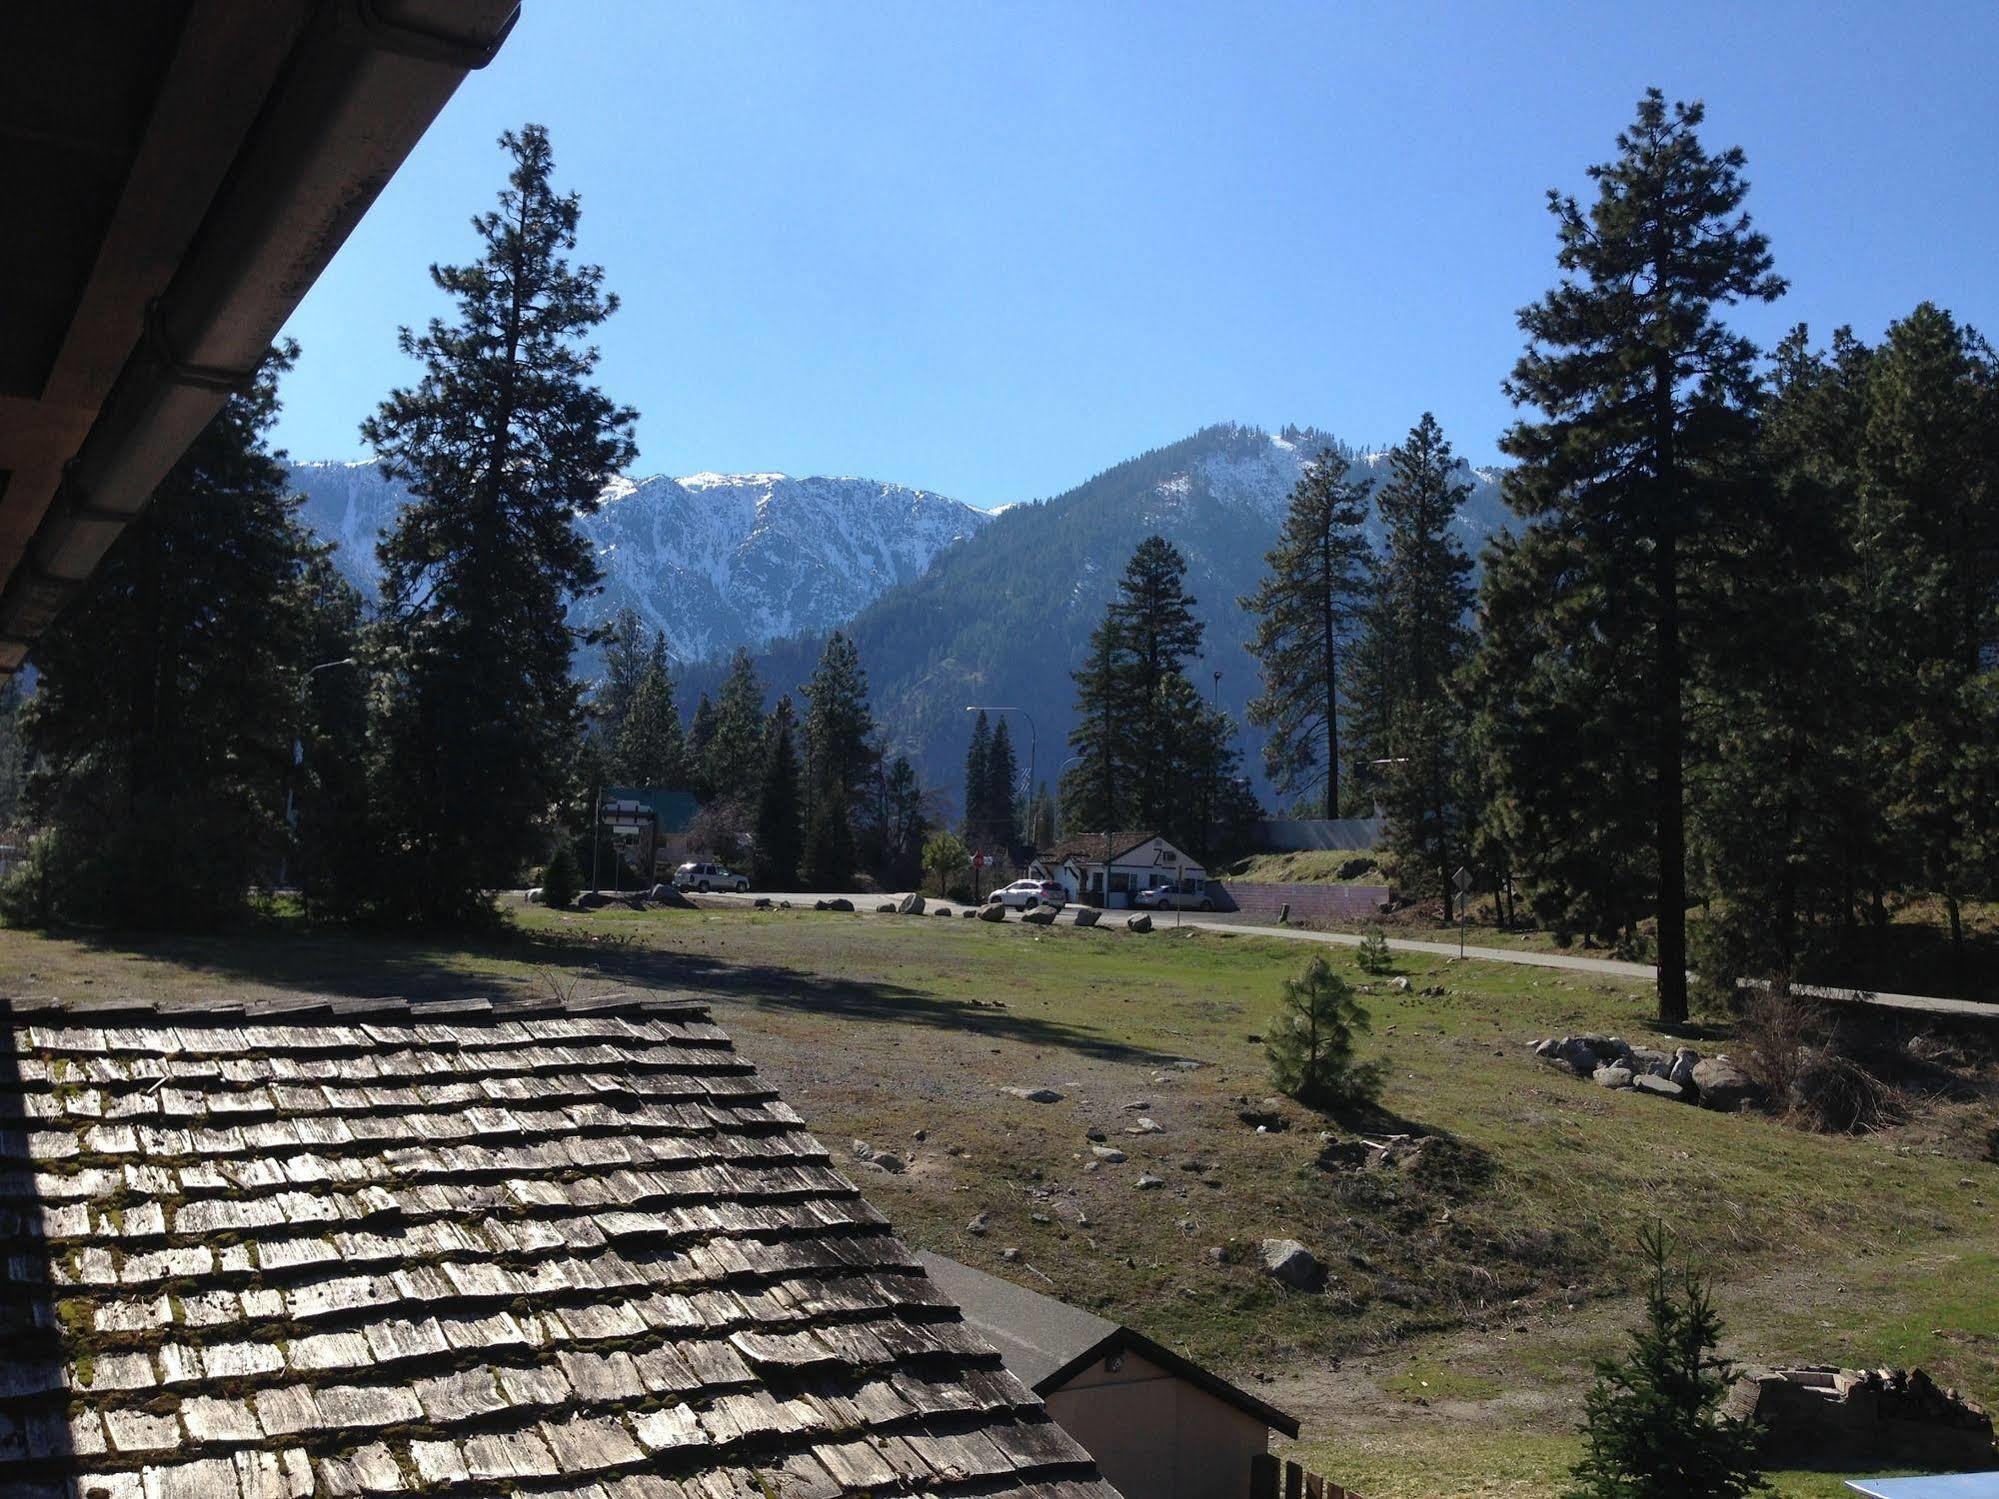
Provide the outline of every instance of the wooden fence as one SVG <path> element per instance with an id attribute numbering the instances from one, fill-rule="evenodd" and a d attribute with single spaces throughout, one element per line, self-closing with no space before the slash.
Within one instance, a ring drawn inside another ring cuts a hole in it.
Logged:
<path id="1" fill-rule="evenodd" d="M 1267 1453 L 1254 1455 L 1251 1460 L 1250 1499 L 1364 1499 L 1361 1495 L 1304 1468 L 1294 1461 L 1282 1461 Z"/>

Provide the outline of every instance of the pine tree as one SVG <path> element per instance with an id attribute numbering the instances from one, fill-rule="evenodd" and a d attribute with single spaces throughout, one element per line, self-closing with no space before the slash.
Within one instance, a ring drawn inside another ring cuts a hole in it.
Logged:
<path id="1" fill-rule="evenodd" d="M 1618 136 L 1618 159 L 1589 170 L 1599 195 L 1587 214 L 1572 197 L 1551 191 L 1563 281 L 1519 316 L 1530 342 L 1505 387 L 1517 405 L 1541 407 L 1545 420 L 1517 422 L 1501 445 L 1519 464 L 1507 477 L 1508 503 L 1533 526 L 1581 540 L 1613 582 L 1593 595 L 1605 610 L 1633 621 L 1570 619 L 1570 625 L 1628 635 L 1641 654 L 1644 713 L 1629 722 L 1625 753 L 1649 760 L 1653 842 L 1657 851 L 1658 978 L 1660 1019 L 1671 1024 L 1686 1018 L 1685 701 L 1689 676 L 1684 599 L 1714 515 L 1737 486 L 1754 437 L 1758 389 L 1754 346 L 1722 325 L 1717 310 L 1746 299 L 1772 301 L 1784 292 L 1764 240 L 1740 209 L 1747 190 L 1739 148 L 1710 156 L 1698 140 L 1702 106 L 1667 103 L 1656 89 L 1641 100 L 1635 124 Z M 1546 607 L 1572 614 L 1573 593 L 1557 592 Z"/>
<path id="2" fill-rule="evenodd" d="M 1298 976 L 1284 981 L 1280 1008 L 1265 1045 L 1273 1081 L 1280 1092 L 1316 1109 L 1335 1110 L 1370 1104 L 1380 1091 L 1380 1068 L 1354 1060 L 1355 1038 L 1370 1027 L 1370 1017 L 1349 985 L 1324 956 L 1313 957 Z"/>
<path id="3" fill-rule="evenodd" d="M 0 837 L 4 837 L 15 823 L 26 774 L 26 756 L 19 725 L 19 718 L 23 695 L 20 678 L 15 677 L 0 681 Z"/>
<path id="4" fill-rule="evenodd" d="M 738 647 L 715 702 L 713 728 L 704 751 L 704 778 L 711 796 L 718 800 L 753 800 L 757 792 L 765 726 L 765 688 L 748 650 Z"/>
<path id="5" fill-rule="evenodd" d="M 277 381 L 297 352 L 288 344 L 274 353 L 250 392 L 230 398 L 167 475 L 103 560 L 84 592 L 34 648 L 38 687 L 21 709 L 20 728 L 32 766 L 24 794 L 28 817 L 44 830 L 29 854 L 40 906 L 30 916 L 160 927 L 211 926 L 240 913 L 250 885 L 274 876 L 288 839 L 281 812 L 300 718 L 302 676 L 311 623 L 304 579 L 317 551 L 287 494 L 285 469 L 265 441 L 278 412 Z"/>
<path id="6" fill-rule="evenodd" d="M 983 819 L 987 846 L 1000 850 L 1009 850 L 1016 842 L 1016 795 L 1019 772 L 1007 721 L 1002 716 L 993 728 L 987 761 L 987 771 L 983 794 Z"/>
<path id="7" fill-rule="evenodd" d="M 988 766 L 991 744 L 991 727 L 985 711 L 981 708 L 976 715 L 964 762 L 963 833 L 973 847 L 984 849 L 990 841 L 986 825 L 986 799 L 990 781 Z"/>
<path id="8" fill-rule="evenodd" d="M 1676 1272 L 1669 1267 L 1663 1231 L 1655 1226 L 1645 1232 L 1641 1244 L 1650 1264 L 1645 1326 L 1631 1332 L 1632 1348 L 1626 1359 L 1598 1361 L 1596 1382 L 1586 1399 L 1583 1458 L 1575 1465 L 1566 1499 L 1735 1499 L 1768 1489 L 1755 1456 L 1761 1431 L 1720 1411 L 1733 1380 L 1734 1366 L 1716 1354 L 1721 1325 L 1703 1280 L 1691 1267 Z"/>
<path id="9" fill-rule="evenodd" d="M 590 381 L 599 356 L 584 340 L 618 306 L 595 266 L 572 267 L 579 200 L 554 190 L 548 132 L 531 124 L 500 139 L 513 165 L 497 209 L 472 221 L 484 252 L 472 265 L 432 268 L 433 281 L 456 303 L 456 322 L 433 320 L 422 335 L 403 330 L 400 346 L 425 367 L 418 385 L 393 392 L 361 429 L 391 477 L 405 479 L 414 497 L 379 544 L 383 616 L 377 632 L 376 799 L 393 831 L 384 863 L 395 909 L 428 922 L 463 921 L 487 908 L 485 889 L 513 881 L 542 843 L 541 822 L 563 783 L 563 763 L 580 737 L 579 688 L 570 675 L 573 635 L 565 619 L 568 603 L 597 585 L 598 569 L 572 518 L 593 510 L 605 480 L 633 460 L 633 411 L 613 405 Z"/>
<path id="10" fill-rule="evenodd" d="M 1904 841 L 1913 884 L 1944 899 L 1954 962 L 1963 962 L 1963 902 L 1999 884 L 1999 364 L 1985 341 L 1927 302 L 1890 328 L 1869 366 L 1859 446 L 1855 524 L 1864 580 L 1862 606 L 1892 648 L 1885 685 L 1896 712 L 1880 750 L 1889 772 L 1887 814 Z"/>
<path id="11" fill-rule="evenodd" d="M 288 874 L 311 916 L 351 917 L 363 913 L 373 902 L 377 828 L 369 792 L 367 740 L 368 694 L 362 597 L 334 566 L 329 553 L 313 555 L 302 571 L 297 587 L 304 622 L 299 739 L 303 759 L 290 771 L 296 816 Z"/>
<path id="12" fill-rule="evenodd" d="M 878 761 L 881 788 L 876 819 L 875 875 L 885 885 L 894 889 L 914 884 L 920 873 L 920 860 L 929 825 L 923 806 L 923 794 L 913 766 L 906 756 L 898 754 L 891 759 L 885 756 Z"/>
<path id="13" fill-rule="evenodd" d="M 822 792 L 814 806 L 806 834 L 803 858 L 805 878 L 813 889 L 842 891 L 851 885 L 855 871 L 855 852 L 849 808 L 845 798 Z"/>
<path id="14" fill-rule="evenodd" d="M 1239 607 L 1258 617 L 1249 647 L 1262 667 L 1262 690 L 1248 707 L 1249 722 L 1270 730 L 1264 752 L 1265 771 L 1284 793 L 1323 788 L 1322 816 L 1340 816 L 1340 692 L 1343 651 L 1351 634 L 1367 576 L 1370 555 L 1362 529 L 1372 480 L 1347 480 L 1344 458 L 1329 450 L 1322 451 L 1297 482 L 1277 545 L 1266 555 L 1270 573 L 1254 594 L 1238 599 Z"/>
<path id="15" fill-rule="evenodd" d="M 693 788 L 703 800 L 713 799 L 714 790 L 708 778 L 711 753 L 716 734 L 717 717 L 715 708 L 707 693 L 702 692 L 690 720 L 684 742 L 684 754 Z"/>
<path id="16" fill-rule="evenodd" d="M 628 607 L 617 611 L 601 631 L 604 654 L 604 673 L 597 686 L 592 707 L 594 720 L 608 742 L 615 745 L 620 739 L 625 719 L 648 662 L 642 622 L 636 611 Z"/>
<path id="17" fill-rule="evenodd" d="M 804 731 L 808 748 L 808 825 L 817 824 L 822 801 L 838 801 L 842 814 L 838 824 L 846 830 L 850 862 L 852 803 L 862 790 L 875 758 L 869 744 L 875 727 L 868 703 L 867 680 L 853 643 L 838 630 L 830 638 L 813 673 L 801 691 L 808 704 Z M 853 873 L 851 863 L 843 878 Z"/>
<path id="18" fill-rule="evenodd" d="M 614 749 L 614 774 L 619 784 L 645 788 L 679 788 L 685 781 L 685 747 L 670 677 L 661 663 L 654 659 L 645 666 L 632 693 Z"/>
<path id="19" fill-rule="evenodd" d="M 757 884 L 766 889 L 789 889 L 797 884 L 802 846 L 799 793 L 800 771 L 794 742 L 795 726 L 792 701 L 788 695 L 780 698 L 771 716 L 764 736 L 766 745 L 756 806 L 753 870 Z"/>
<path id="20" fill-rule="evenodd" d="M 1384 846 L 1394 862 L 1398 886 L 1412 893 L 1442 897 L 1445 920 L 1451 920 L 1455 890 L 1451 879 L 1464 848 L 1460 713 L 1450 697 L 1451 685 L 1469 657 L 1472 640 L 1464 621 L 1474 599 L 1470 560 L 1453 534 L 1458 512 L 1472 486 L 1459 478 L 1450 445 L 1432 415 L 1427 413 L 1391 454 L 1391 475 L 1375 497 L 1385 536 L 1364 626 L 1369 639 L 1361 654 L 1383 672 L 1374 709 L 1380 725 L 1379 758 L 1386 761 L 1381 801 L 1388 820 Z"/>
<path id="21" fill-rule="evenodd" d="M 1067 739 L 1077 764 L 1060 778 L 1064 829 L 1071 832 L 1116 830 L 1124 825 L 1127 800 L 1123 793 L 1133 762 L 1134 745 L 1128 729 L 1133 690 L 1130 657 L 1114 619 L 1107 615 L 1092 633 L 1089 656 L 1084 666 L 1071 673 L 1076 684 L 1075 723 Z"/>
<path id="22" fill-rule="evenodd" d="M 1179 550 L 1157 535 L 1142 541 L 1129 562 L 1108 610 L 1108 619 L 1122 641 L 1130 670 L 1130 700 L 1136 710 L 1129 737 L 1132 748 L 1129 771 L 1135 788 L 1134 809 L 1138 825 L 1150 829 L 1166 826 L 1176 797 L 1172 750 L 1180 727 L 1160 694 L 1168 677 L 1182 675 L 1185 661 L 1199 652 L 1205 628 L 1192 612 L 1197 601 L 1184 590 L 1186 562 Z"/>

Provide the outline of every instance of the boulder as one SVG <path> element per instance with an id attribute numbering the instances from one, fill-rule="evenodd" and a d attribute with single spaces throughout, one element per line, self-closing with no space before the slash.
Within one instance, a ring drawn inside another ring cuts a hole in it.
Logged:
<path id="1" fill-rule="evenodd" d="M 1681 1101 L 1689 1101 L 1689 1089 L 1669 1078 L 1652 1073 L 1636 1074 L 1631 1081 L 1634 1090 Z"/>
<path id="2" fill-rule="evenodd" d="M 1135 1189 L 1140 1191 L 1155 1190 L 1165 1185 L 1163 1180 L 1155 1175 L 1142 1174 L 1134 1182 Z"/>
<path id="3" fill-rule="evenodd" d="M 1078 927 L 1093 927 L 1097 925 L 1100 919 L 1100 911 L 1093 907 L 1078 907 L 1074 917 L 1074 925 Z"/>
<path id="4" fill-rule="evenodd" d="M 1004 922 L 1006 918 L 1006 908 L 997 902 L 993 902 L 979 908 L 976 914 L 978 919 L 985 922 L 998 924 Z"/>
<path id="5" fill-rule="evenodd" d="M 1163 1127 L 1150 1117 L 1142 1116 L 1131 1125 L 1126 1128 L 1124 1132 L 1130 1135 L 1147 1135 L 1163 1133 Z"/>
<path id="6" fill-rule="evenodd" d="M 1127 1153 L 1120 1149 L 1104 1145 L 1092 1145 L 1092 1155 L 1097 1159 L 1112 1164 L 1124 1163 L 1128 1158 Z"/>
<path id="7" fill-rule="evenodd" d="M 1041 1087 L 1006 1086 L 999 1090 L 1004 1094 L 1025 1101 L 1041 1104 L 1050 1104 L 1062 1101 L 1064 1097 L 1062 1093 L 1051 1088 Z"/>
<path id="8" fill-rule="evenodd" d="M 1717 1056 L 1697 1062 L 1691 1070 L 1691 1080 L 1699 1095 L 1699 1101 L 1703 1107 L 1725 1112 L 1734 1112 L 1760 1101 L 1764 1091 L 1744 1070 L 1726 1057 Z"/>
<path id="9" fill-rule="evenodd" d="M 1390 981 L 1388 987 L 1391 992 L 1406 993 L 1412 988 L 1408 977 L 1396 977 Z"/>
<path id="10" fill-rule="evenodd" d="M 990 1213 L 981 1210 L 966 1224 L 966 1232 L 975 1235 L 983 1235 L 989 1231 L 990 1225 Z"/>
<path id="11" fill-rule="evenodd" d="M 979 919 L 981 915 L 980 910 L 967 908 L 958 914 L 964 919 Z"/>
<path id="12" fill-rule="evenodd" d="M 759 896 L 753 902 L 753 908 L 757 910 L 769 910 L 773 909 L 773 901 L 768 897 L 763 897 Z"/>
<path id="13" fill-rule="evenodd" d="M 894 903 L 893 909 L 897 914 L 908 915 L 921 915 L 925 913 L 926 907 L 925 899 L 920 893 L 911 892 Z"/>
<path id="14" fill-rule="evenodd" d="M 834 912 L 852 913 L 856 909 L 854 903 L 848 899 L 842 897 L 829 900 L 824 903 L 824 909 Z"/>
<path id="15" fill-rule="evenodd" d="M 1674 1082 L 1679 1084 L 1684 1088 L 1691 1088 L 1693 1084 L 1693 1069 L 1702 1059 L 1698 1051 L 1689 1047 L 1681 1047 L 1676 1050 L 1673 1061 L 1667 1075 Z"/>
<path id="16" fill-rule="evenodd" d="M 574 903 L 577 908 L 584 910 L 595 910 L 610 904 L 612 898 L 601 891 L 585 891 L 577 896 Z"/>
<path id="17" fill-rule="evenodd" d="M 1261 1241 L 1260 1260 L 1263 1273 L 1298 1291 L 1316 1291 L 1324 1285 L 1325 1270 L 1316 1257 L 1297 1240 L 1268 1238 Z"/>
<path id="18" fill-rule="evenodd" d="M 1127 918 L 1125 925 L 1130 932 L 1143 934 L 1151 932 L 1153 928 L 1152 918 L 1149 914 L 1141 913 Z"/>
<path id="19" fill-rule="evenodd" d="M 877 905 L 876 910 L 876 914 L 896 914 L 898 910 L 897 904 L 890 902 L 884 902 Z"/>
<path id="20" fill-rule="evenodd" d="M 1628 1064 L 1635 1074 L 1648 1074 L 1662 1078 L 1670 1076 L 1673 1060 L 1671 1055 L 1659 1049 L 1633 1046 L 1630 1050 Z"/>
<path id="21" fill-rule="evenodd" d="M 1623 1089 L 1632 1087 L 1634 1074 L 1630 1068 L 1619 1065 L 1603 1065 L 1593 1070 L 1592 1079 L 1598 1086 L 1610 1089 Z"/>
<path id="22" fill-rule="evenodd" d="M 951 918 L 954 914 L 949 908 L 940 906 L 931 911 L 929 914 L 935 917 Z"/>
<path id="23" fill-rule="evenodd" d="M 525 903 L 538 904 L 542 903 L 543 895 L 542 887 L 534 887 L 527 890 L 524 895 Z"/>
<path id="24" fill-rule="evenodd" d="M 1057 913 L 1052 907 L 1037 907 L 1023 912 L 1022 921 L 1027 924 L 1042 926 L 1052 925 L 1055 921 Z"/>

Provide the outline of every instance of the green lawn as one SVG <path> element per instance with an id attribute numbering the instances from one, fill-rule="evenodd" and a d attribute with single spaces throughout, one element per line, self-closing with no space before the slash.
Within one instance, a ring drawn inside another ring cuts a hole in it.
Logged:
<path id="1" fill-rule="evenodd" d="M 1559 971 L 1403 957 L 1408 995 L 1371 979 L 1372 1041 L 1389 1079 L 1379 1115 L 1335 1122 L 1286 1105 L 1287 1129 L 1260 1134 L 1237 1114 L 1269 1093 L 1259 1041 L 1281 980 L 1308 959 L 1294 944 L 1188 930 L 1176 935 L 747 909 L 572 915 L 524 908 L 514 932 L 469 945 L 269 929 L 243 937 L 122 943 L 0 933 L 0 991 L 209 998 L 266 992 L 443 994 L 696 989 L 908 1238 L 1118 1318 L 1215 1363 L 1304 1418 L 1312 1465 L 1367 1495 L 1553 1494 L 1568 1461 L 1590 1358 L 1613 1349 L 1630 1317 L 1637 1231 L 1657 1218 L 1716 1279 L 1734 1355 L 1759 1361 L 1916 1363 L 1989 1403 L 1999 1399 L 1998 1167 L 1980 1155 L 1999 1114 L 1991 1098 L 1946 1104 L 1901 1131 L 1860 1139 L 1809 1136 L 1756 1116 L 1728 1116 L 1592 1087 L 1529 1057 L 1533 1037 L 1597 1029 L 1649 1040 L 1650 993 Z M 1320 1131 L 1447 1135 L 1422 1172 L 1319 1170 Z M 1301 1238 L 1331 1270 L 1326 1295 L 1281 1292 L 1252 1263 L 1263 1236 Z M 856 1138 L 909 1156 L 906 1173 L 882 1175 L 845 1159 Z M 1064 1100 L 1041 1106 L 1001 1094 L 1004 1085 L 1052 1086 Z M 1096 1163 L 1085 1132 L 1095 1128 L 1130 1159 Z M 1809 1475 L 1779 1490 L 1796 1496 L 1838 1491 Z"/>

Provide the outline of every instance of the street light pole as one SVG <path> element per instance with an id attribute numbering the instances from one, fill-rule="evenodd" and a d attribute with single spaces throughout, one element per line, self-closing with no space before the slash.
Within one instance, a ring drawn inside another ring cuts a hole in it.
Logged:
<path id="1" fill-rule="evenodd" d="M 321 671 L 358 664 L 357 658 L 349 657 L 315 664 L 302 674 L 298 686 L 295 716 L 294 752 L 289 763 L 286 778 L 286 800 L 285 817 L 288 833 L 296 829 L 295 801 L 296 768 L 303 763 L 302 731 L 306 692 L 313 676 Z M 287 884 L 288 849 L 282 849 L 277 885 L 282 888 Z"/>

